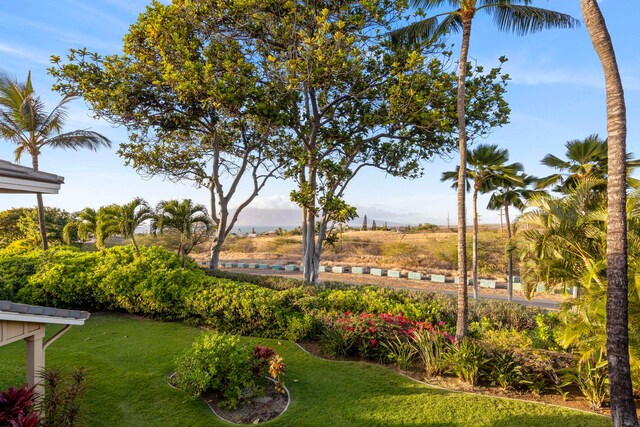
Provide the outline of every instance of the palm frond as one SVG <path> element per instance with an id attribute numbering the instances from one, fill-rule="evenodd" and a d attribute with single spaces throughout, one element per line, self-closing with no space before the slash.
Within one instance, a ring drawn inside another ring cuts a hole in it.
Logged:
<path id="1" fill-rule="evenodd" d="M 87 149 L 94 151 L 101 147 L 111 148 L 111 141 L 106 137 L 96 132 L 87 130 L 77 130 L 55 136 L 47 140 L 47 145 L 55 148 L 72 149 L 72 150 Z"/>
<path id="2" fill-rule="evenodd" d="M 544 29 L 565 28 L 573 28 L 579 26 L 579 21 L 567 14 L 527 5 L 517 5 L 505 2 L 500 2 L 478 8 L 483 8 L 493 17 L 495 25 L 502 31 L 514 33 L 520 36 L 540 31 Z"/>

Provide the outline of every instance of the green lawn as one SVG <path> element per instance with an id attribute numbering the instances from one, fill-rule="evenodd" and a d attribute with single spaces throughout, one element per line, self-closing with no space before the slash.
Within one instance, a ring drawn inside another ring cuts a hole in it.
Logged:
<path id="1" fill-rule="evenodd" d="M 286 383 L 292 394 L 292 404 L 285 414 L 268 424 L 274 426 L 561 426 L 611 426 L 607 418 L 531 403 L 439 391 L 414 382 L 382 367 L 365 364 L 324 361 L 306 354 L 290 342 L 251 338 L 246 341 L 270 345 L 283 356 L 287 365 Z M 47 366 L 68 369 L 83 366 L 89 369 L 82 406 L 86 426 L 204 426 L 229 425 L 219 421 L 201 400 L 189 400 L 183 392 L 171 389 L 166 383 L 166 376 L 172 369 L 174 357 L 184 352 L 199 333 L 199 329 L 179 324 L 140 320 L 118 315 L 96 315 L 83 327 L 74 327 L 47 350 Z M 0 389 L 24 382 L 24 343 L 20 342 L 0 348 Z"/>

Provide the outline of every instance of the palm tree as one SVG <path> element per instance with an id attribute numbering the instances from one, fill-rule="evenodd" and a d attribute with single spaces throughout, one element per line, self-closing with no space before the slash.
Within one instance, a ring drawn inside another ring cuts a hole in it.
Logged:
<path id="1" fill-rule="evenodd" d="M 478 285 L 478 236 L 479 230 L 477 204 L 478 195 L 481 193 L 487 193 L 495 188 L 494 180 L 499 176 L 503 179 L 513 178 L 515 185 L 520 181 L 516 171 L 522 170 L 522 165 L 518 163 L 508 165 L 504 164 L 509 160 L 508 150 L 504 149 L 499 149 L 497 145 L 492 145 L 482 144 L 467 153 L 467 161 L 468 167 L 465 175 L 473 181 L 473 229 L 472 262 L 474 293 L 474 299 L 478 299 L 479 294 Z M 458 188 L 459 166 L 455 171 L 445 172 L 442 175 L 441 181 L 452 181 L 452 188 Z M 467 179 L 467 192 L 471 186 Z"/>
<path id="2" fill-rule="evenodd" d="M 509 212 L 509 207 L 514 207 L 521 211 L 525 209 L 527 199 L 531 198 L 537 191 L 526 188 L 535 182 L 537 178 L 522 173 L 523 167 L 508 170 L 504 170 L 494 179 L 495 189 L 492 194 L 487 207 L 488 209 L 497 210 L 504 209 L 508 241 L 507 254 L 508 258 L 507 269 L 507 277 L 508 299 L 509 303 L 513 301 L 513 253 L 511 241 L 513 236 L 513 232 Z"/>
<path id="3" fill-rule="evenodd" d="M 566 193 L 579 182 L 590 176 L 606 179 L 608 172 L 608 141 L 601 138 L 595 133 L 582 140 L 571 140 L 566 143 L 566 159 L 562 159 L 552 154 L 547 154 L 540 163 L 559 171 L 555 174 L 539 179 L 537 183 L 537 188 L 546 189 L 552 186 L 554 191 Z M 632 153 L 626 155 L 628 172 L 634 168 L 640 166 L 640 160 L 632 160 Z M 628 183 L 637 186 L 638 180 L 627 177 Z M 601 188 L 593 190 L 602 191 L 606 190 L 606 182 L 603 181 Z"/>
<path id="4" fill-rule="evenodd" d="M 186 255 L 199 243 L 201 243 L 209 237 L 209 233 L 211 229 L 211 221 L 209 215 L 205 206 L 200 204 L 194 204 L 190 199 L 186 199 L 181 202 L 177 200 L 163 201 L 158 204 L 156 217 L 153 220 L 151 226 L 152 232 L 157 232 L 162 233 L 166 230 L 174 230 L 178 232 L 180 236 L 180 243 L 178 251 L 182 259 L 182 266 L 184 269 Z"/>
<path id="5" fill-rule="evenodd" d="M 136 229 L 144 222 L 154 218 L 154 212 L 142 198 L 136 198 L 130 202 L 123 205 L 119 205 L 115 204 L 107 206 L 101 209 L 101 225 L 98 230 L 98 239 L 104 241 L 108 235 L 112 235 L 116 234 L 131 240 L 135 250 L 138 255 L 140 254 L 139 248 L 135 238 Z"/>
<path id="6" fill-rule="evenodd" d="M 582 13 L 595 50 L 601 62 L 604 71 L 607 106 L 608 162 L 607 195 L 607 277 L 608 281 L 606 311 L 607 351 L 610 385 L 611 413 L 614 426 L 638 426 L 638 419 L 633 397 L 629 360 L 628 299 L 627 229 L 626 210 L 627 171 L 626 160 L 626 111 L 624 92 L 613 45 L 603 16 L 596 0 L 580 0 Z"/>
<path id="7" fill-rule="evenodd" d="M 99 218 L 98 211 L 91 208 L 86 208 L 77 213 L 74 221 L 67 223 L 63 229 L 63 239 L 65 243 L 69 245 L 72 244 L 72 233 L 76 232 L 79 239 L 85 241 L 92 237 L 96 237 Z"/>
<path id="8" fill-rule="evenodd" d="M 413 42 L 417 40 L 439 38 L 451 32 L 462 32 L 462 39 L 460 47 L 456 111 L 458 123 L 460 162 L 458 181 L 458 262 L 459 289 L 458 294 L 458 312 L 456 328 L 456 338 L 461 339 L 467 334 L 468 318 L 466 255 L 466 215 L 465 196 L 467 140 L 466 129 L 466 109 L 465 102 L 466 92 L 465 88 L 471 30 L 474 18 L 478 12 L 484 12 L 492 16 L 499 30 L 523 35 L 549 28 L 571 28 L 578 25 L 578 21 L 566 14 L 531 6 L 532 0 L 413 0 L 409 2 L 415 7 L 424 10 L 432 10 L 448 4 L 453 10 L 424 19 L 392 32 L 391 37 L 398 42 Z"/>
<path id="9" fill-rule="evenodd" d="M 26 82 L 22 83 L 5 75 L 0 75 L 0 136 L 6 140 L 17 145 L 15 152 L 15 161 L 19 162 L 25 150 L 31 156 L 33 169 L 37 171 L 39 167 L 39 156 L 43 147 L 48 147 L 77 150 L 82 149 L 89 149 L 95 151 L 101 146 L 110 147 L 111 143 L 106 137 L 96 132 L 85 130 L 78 130 L 62 133 L 63 126 L 67 116 L 67 104 L 76 97 L 67 95 L 56 105 L 52 111 L 48 112 L 44 103 L 35 93 L 31 81 L 31 73 L 29 72 Z M 38 193 L 37 198 L 38 216 L 43 248 L 48 250 L 48 245 L 44 217 L 44 207 L 42 194 Z"/>

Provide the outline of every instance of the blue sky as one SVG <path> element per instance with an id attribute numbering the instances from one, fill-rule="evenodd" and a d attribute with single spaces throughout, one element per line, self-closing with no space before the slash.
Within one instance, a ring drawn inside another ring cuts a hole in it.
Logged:
<path id="1" fill-rule="evenodd" d="M 599 62 L 594 52 L 584 25 L 574 30 L 554 30 L 524 37 L 500 33 L 493 28 L 490 18 L 479 15 L 474 24 L 470 54 L 471 58 L 488 67 L 498 64 L 497 58 L 504 55 L 510 59 L 503 68 L 512 77 L 506 97 L 512 109 L 511 122 L 481 142 L 492 143 L 510 149 L 511 160 L 523 163 L 527 172 L 539 176 L 550 173 L 538 162 L 547 153 L 564 154 L 564 142 L 594 133 L 606 135 L 604 82 Z M 24 79 L 30 69 L 36 90 L 52 107 L 60 97 L 50 91 L 53 80 L 46 72 L 51 54 L 64 56 L 68 49 L 85 47 L 103 54 L 119 53 L 123 35 L 148 3 L 141 0 L 23 0 L 2 2 L 0 9 L 0 69 Z M 89 206 L 96 207 L 113 202 L 122 203 L 140 195 L 153 204 L 163 199 L 190 198 L 208 205 L 207 190 L 196 189 L 187 184 L 175 184 L 158 178 L 146 180 L 124 165 L 116 153 L 117 144 L 127 139 L 125 131 L 92 119 L 83 102 L 77 100 L 72 107 L 67 129 L 89 128 L 107 135 L 114 142 L 115 148 L 96 152 L 73 152 L 45 150 L 41 156 L 41 169 L 65 176 L 66 182 L 59 195 L 45 196 L 45 204 L 73 211 Z M 452 224 L 456 218 L 456 193 L 438 180 L 442 172 L 454 168 L 457 161 L 455 157 L 427 162 L 425 177 L 412 181 L 391 178 L 376 170 L 365 171 L 354 180 L 345 198 L 371 219 L 402 223 L 428 222 L 445 224 L 449 214 Z M 637 51 L 640 34 L 636 21 L 640 13 L 640 2 L 636 0 L 601 0 L 600 4 L 608 24 L 616 51 L 626 93 L 628 120 L 628 149 L 640 157 L 640 56 Z M 293 186 L 285 181 L 272 182 L 253 205 L 262 209 L 284 209 L 295 208 L 287 197 Z M 569 13 L 581 20 L 578 0 L 540 0 L 533 4 Z M 10 195 L 0 198 L 0 209 L 35 205 L 35 197 Z M 487 196 L 480 199 L 480 222 L 495 223 L 499 221 L 498 213 L 485 210 Z M 0 159 L 12 160 L 14 147 L 0 139 Z M 22 164 L 30 164 L 30 159 L 23 158 Z"/>

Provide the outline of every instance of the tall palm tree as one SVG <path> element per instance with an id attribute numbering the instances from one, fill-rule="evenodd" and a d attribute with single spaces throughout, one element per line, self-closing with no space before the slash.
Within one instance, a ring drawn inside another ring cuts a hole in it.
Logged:
<path id="1" fill-rule="evenodd" d="M 205 206 L 200 204 L 193 204 L 191 199 L 186 199 L 181 202 L 177 200 L 161 201 L 156 208 L 157 213 L 151 224 L 152 233 L 162 233 L 166 230 L 173 230 L 179 233 L 180 237 L 180 243 L 178 251 L 182 259 L 182 266 L 184 269 L 186 256 L 198 243 L 201 243 L 209 237 L 209 233 L 211 229 L 211 221 L 207 210 Z"/>
<path id="2" fill-rule="evenodd" d="M 473 208 L 473 229 L 472 260 L 474 299 L 478 299 L 479 295 L 478 282 L 478 237 L 479 231 L 477 201 L 479 194 L 489 192 L 495 188 L 494 182 L 499 176 L 503 179 L 513 179 L 515 184 L 520 183 L 517 171 L 522 170 L 522 165 L 517 163 L 505 165 L 509 158 L 508 150 L 499 148 L 495 145 L 482 144 L 467 153 L 467 170 L 465 174 L 467 178 L 467 192 L 471 186 L 473 190 L 472 202 Z M 442 173 L 441 181 L 452 181 L 452 188 L 458 188 L 459 166 L 455 171 L 446 172 Z M 468 183 L 471 179 L 473 184 Z"/>
<path id="3" fill-rule="evenodd" d="M 82 149 L 89 149 L 95 151 L 101 146 L 110 147 L 111 143 L 106 137 L 96 132 L 85 130 L 79 130 L 63 133 L 63 128 L 67 115 L 67 104 L 76 97 L 68 95 L 64 97 L 49 113 L 44 103 L 35 93 L 31 81 L 30 71 L 25 82 L 20 82 L 15 79 L 5 75 L 0 75 L 0 136 L 6 140 L 17 145 L 15 152 L 15 161 L 19 161 L 25 151 L 31 156 L 33 169 L 37 171 L 39 167 L 39 156 L 43 147 L 48 147 L 77 150 Z M 48 249 L 48 245 L 44 217 L 44 207 L 42 194 L 38 193 L 37 198 L 38 215 L 40 232 L 44 250 Z"/>
<path id="4" fill-rule="evenodd" d="M 513 301 L 513 254 L 511 241 L 513 236 L 512 226 L 509 211 L 509 207 L 514 207 L 521 211 L 525 209 L 527 199 L 531 198 L 537 191 L 526 188 L 535 182 L 537 178 L 522 173 L 523 167 L 507 170 L 503 170 L 501 174 L 494 179 L 495 189 L 492 194 L 487 206 L 488 209 L 497 210 L 504 209 L 508 240 L 507 247 L 507 279 L 508 299 L 509 303 Z"/>
<path id="5" fill-rule="evenodd" d="M 416 40 L 438 38 L 452 32 L 463 32 L 460 47 L 456 111 L 458 123 L 460 162 L 458 182 L 458 274 L 459 278 L 458 303 L 458 312 L 456 328 L 456 336 L 459 340 L 467 334 L 468 316 L 466 256 L 466 213 L 465 196 L 467 140 L 466 129 L 465 103 L 466 91 L 465 87 L 468 64 L 468 56 L 472 24 L 477 12 L 484 12 L 492 16 L 499 30 L 523 35 L 549 28 L 572 28 L 578 25 L 578 21 L 566 14 L 531 6 L 532 0 L 413 0 L 410 2 L 414 7 L 426 10 L 438 9 L 445 4 L 451 6 L 453 10 L 437 14 L 394 31 L 391 35 L 394 40 L 401 42 L 412 42 Z"/>
<path id="6" fill-rule="evenodd" d="M 603 16 L 596 0 L 580 0 L 582 13 L 595 50 L 601 62 L 604 71 L 607 108 L 608 160 L 607 195 L 607 277 L 608 281 L 606 310 L 607 350 L 612 420 L 615 426 L 638 426 L 638 419 L 633 398 L 629 359 L 628 295 L 627 232 L 626 207 L 627 172 L 626 159 L 626 108 L 623 88 L 612 41 Z"/>
<path id="7" fill-rule="evenodd" d="M 105 235 L 119 235 L 125 238 L 131 239 L 131 241 L 137 254 L 141 254 L 135 237 L 136 230 L 143 222 L 154 219 L 154 213 L 146 201 L 141 198 L 136 198 L 130 202 L 123 205 L 113 204 L 102 208 L 100 213 L 102 223 L 98 231 L 99 237 L 102 241 Z"/>

